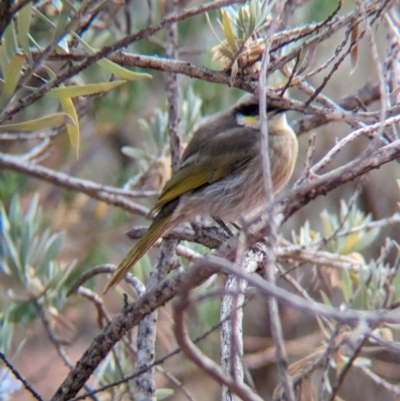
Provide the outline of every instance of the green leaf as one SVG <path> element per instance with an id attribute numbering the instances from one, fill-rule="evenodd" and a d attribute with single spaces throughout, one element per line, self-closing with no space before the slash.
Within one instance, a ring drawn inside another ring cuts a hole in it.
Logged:
<path id="1" fill-rule="evenodd" d="M 3 254 L 2 258 L 4 259 L 4 265 L 8 267 L 9 271 L 5 272 L 22 284 L 23 282 L 23 275 L 21 269 L 21 265 L 18 253 L 14 243 L 11 237 L 9 232 L 5 231 L 2 235 L 3 249 Z"/>
<path id="2" fill-rule="evenodd" d="M 50 264 L 50 266 L 56 274 L 52 274 L 52 278 L 54 275 L 54 283 L 49 282 L 48 286 L 51 290 L 57 294 L 61 294 L 63 289 L 66 294 L 70 288 L 65 288 L 68 281 L 76 266 L 76 262 L 74 261 L 67 266 L 67 268 L 63 267 L 61 269 L 60 265 L 52 261 Z"/>
<path id="3" fill-rule="evenodd" d="M 131 71 L 105 58 L 98 61 L 97 64 L 108 71 L 112 73 L 120 78 L 132 81 L 142 79 L 152 79 L 152 75 L 145 73 L 139 73 Z M 85 42 L 82 38 L 77 35 L 73 35 L 81 44 L 86 52 L 90 54 L 94 54 L 95 50 Z"/>
<path id="4" fill-rule="evenodd" d="M 4 105 L 7 100 L 12 96 L 17 86 L 20 77 L 20 73 L 25 60 L 25 56 L 21 54 L 15 53 L 11 58 L 6 70 L 5 75 L 3 90 L 0 97 L 0 105 Z"/>
<path id="5" fill-rule="evenodd" d="M 236 39 L 235 37 L 230 18 L 228 12 L 224 9 L 221 10 L 222 18 L 222 23 L 225 36 L 228 42 L 231 47 L 235 52 L 237 49 Z"/>
<path id="6" fill-rule="evenodd" d="M 166 388 L 159 388 L 158 390 L 157 388 L 155 395 L 157 400 L 159 401 L 164 399 L 174 394 L 174 390 Z"/>
<path id="7" fill-rule="evenodd" d="M 17 17 L 17 24 L 18 30 L 17 35 L 19 43 L 24 52 L 28 59 L 30 66 L 33 62 L 33 60 L 29 45 L 29 31 L 31 23 L 32 9 L 32 2 L 29 2 L 18 12 Z"/>
<path id="8" fill-rule="evenodd" d="M 107 59 L 102 59 L 97 62 L 98 65 L 117 76 L 120 78 L 132 81 L 143 79 L 153 79 L 152 75 L 145 73 L 140 73 L 131 71 Z"/>
<path id="9" fill-rule="evenodd" d="M 98 34 L 92 41 L 91 39 L 91 47 L 94 48 L 99 48 L 103 47 L 110 38 L 111 38 L 112 34 L 110 30 L 105 30 Z"/>
<path id="10" fill-rule="evenodd" d="M 37 314 L 35 307 L 31 300 L 27 300 L 13 304 L 16 305 L 9 310 L 9 322 L 17 324 L 25 324 L 30 322 L 36 318 Z"/>
<path id="11" fill-rule="evenodd" d="M 323 320 L 317 315 L 315 317 L 318 325 L 321 331 L 326 338 L 329 338 L 330 336 L 330 332 L 325 326 L 325 324 Z"/>
<path id="12" fill-rule="evenodd" d="M 26 222 L 21 231 L 21 234 L 19 240 L 18 252 L 22 271 L 24 277 L 27 277 L 27 268 L 30 262 L 29 257 L 29 252 L 35 244 L 32 244 L 34 229 L 30 223 Z"/>
<path id="13" fill-rule="evenodd" d="M 368 295 L 368 291 L 366 287 L 362 286 L 357 289 L 354 295 L 351 303 L 351 307 L 355 309 L 366 309 L 367 305 Z"/>
<path id="14" fill-rule="evenodd" d="M 320 293 L 322 300 L 324 303 L 325 304 L 329 306 L 332 306 L 332 304 L 329 298 L 325 292 L 321 290 Z"/>
<path id="15" fill-rule="evenodd" d="M 48 116 L 43 117 L 19 123 L 0 125 L 0 132 L 31 132 L 39 130 L 44 129 L 56 128 L 62 125 L 67 124 L 71 125 L 75 124 L 73 117 L 66 113 L 55 113 Z"/>
<path id="16" fill-rule="evenodd" d="M 3 36 L 2 42 L 2 46 L 5 45 L 7 61 L 11 59 L 12 56 L 16 53 L 17 53 L 18 49 L 15 31 L 14 21 L 12 20 L 5 30 Z"/>
<path id="17" fill-rule="evenodd" d="M 4 37 L 0 43 L 0 64 L 3 77 L 4 76 L 7 69 L 9 57 L 8 59 L 7 54 L 5 43 L 5 40 Z M 1 79 L 0 84 L 2 81 Z M 1 89 L 1 85 L 0 87 Z"/>
<path id="18" fill-rule="evenodd" d="M 67 3 L 63 2 L 61 12 L 59 13 L 59 17 L 56 26 L 52 42 L 52 46 L 54 46 L 58 44 L 61 40 L 64 35 L 65 28 L 68 23 L 69 17 L 72 11 L 71 7 Z"/>
<path id="19" fill-rule="evenodd" d="M 350 301 L 353 295 L 353 292 L 351 279 L 350 274 L 348 269 L 343 269 L 342 272 L 342 276 L 343 292 L 346 304 Z"/>
<path id="20" fill-rule="evenodd" d="M 69 98 L 80 96 L 85 96 L 97 94 L 108 91 L 117 87 L 127 82 L 126 80 L 120 80 L 118 81 L 104 82 L 89 84 L 78 85 L 63 87 L 56 88 L 49 91 L 47 95 L 58 98 L 58 99 Z"/>
<path id="21" fill-rule="evenodd" d="M 60 250 L 64 240 L 64 235 L 58 234 L 54 234 L 49 237 L 45 243 L 45 247 L 44 254 L 40 263 L 37 269 L 37 273 L 42 272 L 44 273 L 47 268 L 48 264 L 56 257 Z"/>
<path id="22" fill-rule="evenodd" d="M 8 316 L 9 310 L 9 305 L 0 315 L 0 351 L 7 355 L 8 355 L 11 349 L 11 347 L 13 336 L 13 330 L 14 326 L 9 322 Z"/>
<path id="23" fill-rule="evenodd" d="M 26 213 L 25 215 L 25 219 L 28 224 L 28 225 L 32 226 L 35 232 L 39 225 L 39 221 L 41 217 L 41 213 L 39 210 L 39 197 L 37 193 L 33 196 L 33 197 L 30 203 L 29 208 Z"/>
<path id="24" fill-rule="evenodd" d="M 138 148 L 125 146 L 121 148 L 121 152 L 125 155 L 134 159 L 144 160 L 149 161 L 152 159 L 151 155 L 143 150 Z"/>

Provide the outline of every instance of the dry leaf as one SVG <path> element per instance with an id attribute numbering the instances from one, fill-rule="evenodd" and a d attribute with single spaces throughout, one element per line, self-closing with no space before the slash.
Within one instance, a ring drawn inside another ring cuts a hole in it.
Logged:
<path id="1" fill-rule="evenodd" d="M 359 46 L 357 41 L 351 51 L 351 69 L 350 74 L 352 74 L 355 70 L 357 66 L 358 62 L 359 54 Z M 355 42 L 359 36 L 359 24 L 358 24 L 353 27 L 353 28 L 351 32 L 351 43 Z"/>

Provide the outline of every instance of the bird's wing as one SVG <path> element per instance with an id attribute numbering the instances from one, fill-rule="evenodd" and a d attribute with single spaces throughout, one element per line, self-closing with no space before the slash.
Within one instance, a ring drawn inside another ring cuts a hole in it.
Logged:
<path id="1" fill-rule="evenodd" d="M 236 173 L 241 169 L 249 162 L 250 158 L 245 157 L 241 154 L 233 154 L 228 157 L 224 156 L 224 163 L 216 168 L 212 168 L 212 163 L 204 163 L 206 166 L 202 166 L 190 164 L 182 167 L 177 171 L 167 183 L 152 211 L 160 208 L 169 202 L 179 197 L 183 194 L 190 191 L 195 190 L 206 184 L 209 184 L 217 181 L 227 176 L 227 175 Z"/>

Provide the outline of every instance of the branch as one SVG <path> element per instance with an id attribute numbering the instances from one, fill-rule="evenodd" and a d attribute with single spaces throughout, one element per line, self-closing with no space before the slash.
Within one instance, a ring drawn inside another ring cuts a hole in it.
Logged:
<path id="1" fill-rule="evenodd" d="M 190 290 L 195 286 L 192 280 L 196 281 L 196 269 L 191 269 L 184 283 L 179 300 L 175 303 L 173 311 L 174 323 L 174 331 L 177 342 L 187 357 L 219 383 L 229 388 L 230 391 L 238 395 L 242 401 L 261 401 L 262 399 L 251 390 L 242 380 L 238 380 L 234 377 L 229 376 L 213 361 L 201 352 L 194 344 L 188 336 L 184 323 L 184 318 L 185 310 L 191 305 L 189 294 Z M 257 263 L 257 259 L 249 259 L 249 263 L 253 265 L 246 270 L 255 270 Z M 203 261 L 197 264 L 197 270 L 207 267 L 208 261 Z M 213 268 L 219 268 L 215 263 Z"/>
<path id="2" fill-rule="evenodd" d="M 66 71 L 47 83 L 31 94 L 19 100 L 17 104 L 11 107 L 0 115 L 0 124 L 8 120 L 16 114 L 30 105 L 40 98 L 51 89 L 57 86 L 95 63 L 101 59 L 135 42 L 152 35 L 173 23 L 219 8 L 236 3 L 241 3 L 245 0 L 219 0 L 199 6 L 187 9 L 180 13 L 165 17 L 159 24 L 150 26 L 142 29 L 129 36 L 125 37 L 110 45 L 102 47 L 99 51 L 85 57 L 83 61 L 71 67 Z"/>
<path id="3" fill-rule="evenodd" d="M 136 325 L 149 313 L 170 300 L 177 295 L 186 277 L 186 273 L 180 272 L 174 276 L 162 282 L 150 292 L 145 294 L 137 301 L 129 305 L 118 315 L 95 338 L 90 346 L 60 387 L 52 399 L 59 401 L 74 397 L 115 343 L 129 330 Z M 400 157 L 400 140 L 371 153 L 370 158 L 359 161 L 358 159 L 319 178 L 316 182 L 297 188 L 279 202 L 281 210 L 286 218 L 321 194 L 325 194 L 344 183 L 352 180 L 395 159 Z M 268 295 L 276 297 L 280 301 L 293 307 L 301 309 L 313 314 L 322 314 L 347 324 L 353 324 L 363 318 L 367 318 L 374 322 L 386 321 L 397 323 L 400 317 L 397 311 L 383 311 L 369 312 L 341 311 L 316 304 L 311 304 L 298 297 L 294 298 L 289 292 L 273 287 L 268 287 Z M 204 262 L 196 262 L 194 268 L 200 263 L 203 267 L 197 271 L 193 285 L 198 285 L 216 272 L 216 268 L 208 263 L 204 267 Z M 225 242 L 216 253 L 230 259 L 235 258 L 237 246 L 237 237 Z M 253 246 L 258 239 L 263 237 L 263 230 L 264 226 L 259 218 L 249 229 L 248 246 Z M 238 274 L 235 270 L 228 272 Z M 248 276 L 243 278 L 249 280 Z M 255 252 L 251 250 L 247 252 Z"/>
<path id="4" fill-rule="evenodd" d="M 259 103 L 260 123 L 260 149 L 262 157 L 263 179 L 263 183 L 265 194 L 265 200 L 268 206 L 273 203 L 274 197 L 273 184 L 271 172 L 271 164 L 274 159 L 276 164 L 277 160 L 269 156 L 276 151 L 273 147 L 273 143 L 270 139 L 274 133 L 269 137 L 267 116 L 266 112 L 267 108 L 267 101 L 266 97 L 267 91 L 267 76 L 273 35 L 277 25 L 283 13 L 285 1 L 280 0 L 275 6 L 276 14 L 271 24 L 265 44 L 265 48 L 262 60 L 259 81 L 259 95 L 260 99 Z M 279 309 L 277 301 L 274 297 L 267 297 L 267 304 L 271 332 L 274 340 L 279 377 L 284 389 L 285 398 L 289 401 L 294 401 L 295 398 L 292 379 L 288 372 L 288 367 L 287 356 L 284 342 L 282 325 L 279 314 Z M 267 207 L 266 217 L 266 229 L 268 233 L 266 240 L 266 257 L 263 266 L 262 272 L 265 280 L 274 286 L 276 285 L 275 268 L 276 261 L 275 248 L 277 236 L 277 230 L 280 223 L 280 218 L 276 216 L 274 207 Z M 268 148 L 271 144 L 271 150 Z"/>
<path id="5" fill-rule="evenodd" d="M 0 153 L 0 167 L 19 172 L 51 183 L 64 188 L 84 193 L 90 197 L 111 205 L 117 206 L 124 210 L 144 216 L 148 215 L 148 208 L 130 201 L 123 196 L 113 193 L 120 193 L 125 194 L 130 193 L 134 195 L 146 194 L 143 192 L 139 192 L 120 190 L 113 187 L 98 184 L 88 180 L 71 177 L 67 174 L 61 172 L 57 172 L 49 168 L 24 161 L 17 157 Z"/>
<path id="6" fill-rule="evenodd" d="M 354 111 L 359 109 L 361 104 L 367 106 L 380 99 L 379 84 L 375 84 L 370 82 L 366 84 L 354 94 L 344 96 L 337 101 L 337 104 L 345 110 Z M 310 115 L 305 115 L 291 122 L 292 127 L 298 135 L 306 133 L 328 122 L 324 116 Z"/>
<path id="7" fill-rule="evenodd" d="M 358 158 L 316 179 L 312 182 L 297 189 L 279 201 L 282 211 L 286 219 L 298 210 L 320 195 L 325 195 L 332 190 L 365 174 L 374 169 L 376 169 L 389 162 L 400 158 L 400 140 L 370 153 L 369 158 Z"/>
<path id="8" fill-rule="evenodd" d="M 8 368 L 18 381 L 20 381 L 28 392 L 30 393 L 33 398 L 39 401 L 43 401 L 43 399 L 40 394 L 35 391 L 29 384 L 26 380 L 18 371 L 8 360 L 4 353 L 0 351 L 0 361 L 1 359 L 7 368 Z"/>

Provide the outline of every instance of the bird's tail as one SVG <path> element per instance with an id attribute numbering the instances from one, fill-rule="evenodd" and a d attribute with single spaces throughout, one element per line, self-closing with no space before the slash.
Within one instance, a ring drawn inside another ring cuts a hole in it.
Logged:
<path id="1" fill-rule="evenodd" d="M 156 217 L 146 233 L 132 248 L 116 269 L 107 283 L 103 291 L 105 293 L 121 281 L 124 276 L 131 266 L 138 262 L 151 247 L 167 228 L 171 218 L 171 214 L 161 212 Z"/>

